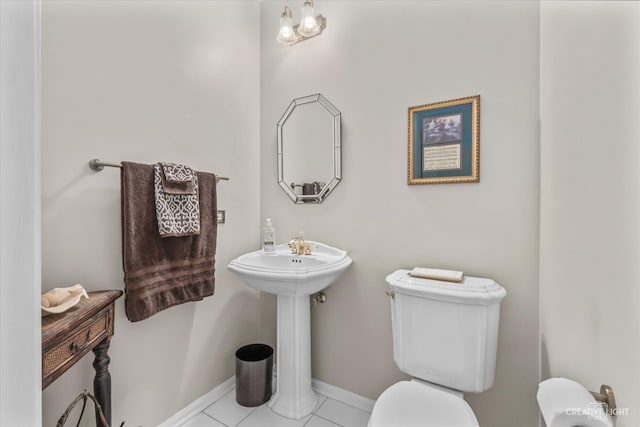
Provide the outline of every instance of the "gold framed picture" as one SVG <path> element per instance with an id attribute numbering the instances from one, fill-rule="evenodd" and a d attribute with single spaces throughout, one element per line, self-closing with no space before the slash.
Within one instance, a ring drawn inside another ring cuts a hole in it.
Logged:
<path id="1" fill-rule="evenodd" d="M 411 107 L 408 110 L 408 184 L 466 183 L 473 182 L 479 182 L 479 166 L 480 94 L 469 97 Z"/>

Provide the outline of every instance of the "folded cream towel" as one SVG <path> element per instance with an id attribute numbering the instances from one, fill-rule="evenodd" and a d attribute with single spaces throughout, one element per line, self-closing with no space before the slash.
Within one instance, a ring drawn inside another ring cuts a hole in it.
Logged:
<path id="1" fill-rule="evenodd" d="M 200 233 L 200 213 L 198 187 L 198 177 L 191 169 L 181 165 L 177 165 L 178 167 L 171 169 L 170 175 L 175 179 L 185 179 L 191 174 L 192 178 L 190 182 L 177 182 L 180 184 L 191 183 L 193 190 L 192 194 L 181 192 L 174 193 L 169 190 L 168 179 L 163 164 L 156 164 L 154 167 L 154 182 L 156 214 L 159 233 L 161 237 L 175 237 L 196 235 Z M 188 170 L 192 172 L 184 172 Z"/>

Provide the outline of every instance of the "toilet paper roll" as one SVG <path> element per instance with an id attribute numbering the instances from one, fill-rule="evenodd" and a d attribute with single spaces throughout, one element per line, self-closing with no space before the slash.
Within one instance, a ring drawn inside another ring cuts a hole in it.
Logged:
<path id="1" fill-rule="evenodd" d="M 601 404 L 595 400 L 589 391 L 580 384 L 574 381 L 563 378 L 551 378 L 540 383 L 537 394 L 538 403 L 547 427 L 614 427 L 610 416 L 605 412 Z"/>

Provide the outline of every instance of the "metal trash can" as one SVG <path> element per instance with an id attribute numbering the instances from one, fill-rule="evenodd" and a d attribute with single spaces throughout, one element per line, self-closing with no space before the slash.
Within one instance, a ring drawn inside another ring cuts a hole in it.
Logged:
<path id="1" fill-rule="evenodd" d="M 238 404 L 247 407 L 253 407 L 261 405 L 267 402 L 271 398 L 272 392 L 273 358 L 274 349 L 266 344 L 251 344 L 242 347 L 236 351 L 236 400 Z"/>

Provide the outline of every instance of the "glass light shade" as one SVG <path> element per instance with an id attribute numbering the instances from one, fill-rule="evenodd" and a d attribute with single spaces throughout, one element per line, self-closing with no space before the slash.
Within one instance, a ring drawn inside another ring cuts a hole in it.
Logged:
<path id="1" fill-rule="evenodd" d="M 292 22 L 292 18 L 285 13 L 283 13 L 280 19 L 280 27 L 278 35 L 276 39 L 279 43 L 284 44 L 293 44 L 296 40 L 296 35 L 294 31 Z"/>
<path id="2" fill-rule="evenodd" d="M 320 29 L 316 20 L 315 16 L 315 12 L 311 2 L 312 1 L 306 0 L 301 10 L 301 20 L 298 29 L 298 33 L 306 37 L 312 36 L 319 33 Z"/>

